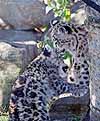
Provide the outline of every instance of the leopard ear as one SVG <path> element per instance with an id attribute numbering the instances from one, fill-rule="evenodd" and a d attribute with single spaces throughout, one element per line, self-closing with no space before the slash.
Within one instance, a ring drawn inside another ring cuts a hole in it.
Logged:
<path id="1" fill-rule="evenodd" d="M 55 17 L 57 18 L 52 19 L 50 22 L 51 27 L 55 26 L 56 24 L 60 22 L 60 17 Z"/>

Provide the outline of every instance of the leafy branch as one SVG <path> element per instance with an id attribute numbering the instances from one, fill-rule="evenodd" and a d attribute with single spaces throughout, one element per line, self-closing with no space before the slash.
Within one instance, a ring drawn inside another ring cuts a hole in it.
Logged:
<path id="1" fill-rule="evenodd" d="M 52 9 L 55 15 L 55 17 L 59 16 L 60 17 L 65 21 L 68 21 L 69 22 L 71 18 L 70 5 L 70 0 L 48 0 L 48 7 Z"/>

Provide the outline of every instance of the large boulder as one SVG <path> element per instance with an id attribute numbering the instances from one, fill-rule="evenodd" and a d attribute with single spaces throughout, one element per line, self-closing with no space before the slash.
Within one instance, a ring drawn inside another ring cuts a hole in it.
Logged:
<path id="1" fill-rule="evenodd" d="M 87 16 L 85 12 L 85 3 L 80 0 L 75 0 L 75 4 L 74 2 L 73 5 L 71 9 L 71 14 L 72 12 L 71 17 L 71 19 L 73 23 L 76 23 L 82 25 L 80 24 L 84 24 Z M 81 18 L 81 19 L 80 20 L 80 18 Z"/>
<path id="2" fill-rule="evenodd" d="M 11 44 L 17 42 L 25 43 L 23 42 L 27 41 L 34 40 L 35 43 L 37 40 L 43 40 L 42 37 L 43 39 L 43 34 L 39 32 L 27 31 L 20 31 L 14 30 L 8 29 L 10 30 L 0 30 L 0 42 L 4 42 L 11 43 Z"/>
<path id="3" fill-rule="evenodd" d="M 0 42 L 0 106 L 4 105 L 2 106 L 6 107 L 8 105 L 8 101 L 10 96 L 11 88 L 12 85 L 19 74 L 20 73 L 22 72 L 32 59 L 34 59 L 36 55 L 37 57 L 37 49 L 35 45 L 29 44 L 28 45 L 28 41 L 26 44 L 20 45 L 22 44 L 18 45 L 16 44 L 15 43 L 16 47 L 14 47 L 6 43 L 2 42 Z"/>
<path id="4" fill-rule="evenodd" d="M 87 115 L 89 110 L 89 91 L 87 94 L 81 97 L 76 97 L 72 96 L 68 93 L 67 95 L 67 93 L 60 95 L 58 99 L 53 102 L 55 103 L 52 103 L 50 111 L 51 120 L 54 121 L 90 121 L 85 119 L 90 117 Z"/>
<path id="5" fill-rule="evenodd" d="M 46 12 L 46 6 L 43 1 L 44 0 L 0 0 L 0 16 L 5 22 L 10 24 L 15 29 L 21 30 L 32 29 L 34 27 L 38 27 L 43 26 L 49 23 L 50 19 L 54 18 L 53 17 L 53 13 L 51 10 L 47 15 Z"/>

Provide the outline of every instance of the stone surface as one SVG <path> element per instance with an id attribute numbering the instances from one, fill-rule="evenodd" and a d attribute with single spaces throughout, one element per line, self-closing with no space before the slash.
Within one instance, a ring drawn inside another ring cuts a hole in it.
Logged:
<path id="1" fill-rule="evenodd" d="M 88 111 L 89 107 L 84 105 L 78 105 L 80 104 L 76 105 L 67 105 L 63 107 L 60 107 L 58 106 L 57 110 L 53 110 L 51 113 L 50 111 L 51 121 L 83 121 L 83 120 L 86 115 Z"/>
<path id="2" fill-rule="evenodd" d="M 3 96 L 2 87 L 0 85 L 0 108 L 2 106 Z"/>
<path id="3" fill-rule="evenodd" d="M 90 110 L 90 121 L 100 121 L 100 110 L 99 112 L 95 111 L 94 112 L 92 107 L 90 108 L 93 110 Z"/>
<path id="4" fill-rule="evenodd" d="M 99 28 L 91 27 L 92 31 L 91 29 L 92 33 L 96 33 L 92 35 L 92 39 L 90 41 L 89 48 L 91 57 L 91 61 L 90 66 L 91 70 L 90 72 L 91 76 L 90 91 L 90 97 L 92 106 L 91 107 L 91 121 L 100 121 L 100 30 Z"/>
<path id="5" fill-rule="evenodd" d="M 90 96 L 89 93 L 88 91 L 88 93 L 81 97 L 77 97 L 71 96 L 65 93 L 64 96 L 59 96 L 62 98 L 57 98 L 59 99 L 55 101 L 55 107 L 59 106 L 60 104 L 65 105 L 73 105 L 71 104 L 78 105 L 76 104 L 83 105 L 88 105 L 89 103 L 90 98 L 88 97 Z"/>
<path id="6" fill-rule="evenodd" d="M 88 39 L 90 40 L 89 43 L 90 61 L 90 75 L 91 79 L 90 84 L 90 102 L 91 100 L 90 105 L 91 103 L 90 108 L 91 108 L 90 117 L 90 121 L 100 121 L 100 13 L 89 7 L 87 7 L 87 12 L 88 22 L 89 30 L 91 34 L 90 38 Z M 94 2 L 100 6 L 100 0 L 91 0 Z"/>
<path id="7" fill-rule="evenodd" d="M 75 120 L 79 121 L 83 121 L 83 120 L 86 116 L 89 109 L 89 94 L 88 92 L 85 96 L 81 97 L 74 97 L 67 94 L 64 94 L 64 98 L 63 96 L 59 96 L 62 98 L 57 98 L 59 99 L 55 101 L 51 106 L 50 115 L 52 120 L 50 121 L 75 121 L 73 120 L 77 121 Z"/>
<path id="8" fill-rule="evenodd" d="M 6 43 L 2 42 L 0 42 L 0 98 L 1 96 L 0 101 L 0 106 L 3 105 L 3 107 L 7 106 L 12 84 L 16 78 L 19 74 L 19 72 L 23 71 L 30 61 L 32 61 L 32 60 L 37 54 L 37 49 L 35 45 L 29 44 L 25 44 L 21 45 L 20 43 L 20 47 L 18 44 L 16 47 L 14 47 Z"/>
<path id="9" fill-rule="evenodd" d="M 8 100 L 10 95 L 11 89 L 12 84 L 15 79 L 18 75 L 20 71 L 20 67 L 19 67 L 16 65 L 9 62 L 5 62 L 0 60 L 0 89 L 2 92 L 2 93 L 0 100 L 0 104 L 1 102 L 0 106 L 1 104 L 4 108 L 5 107 L 8 105 Z"/>
<path id="10" fill-rule="evenodd" d="M 0 42 L 5 42 L 13 44 L 11 43 L 16 42 L 22 42 L 30 40 L 35 40 L 33 41 L 41 40 L 42 33 L 30 31 L 22 31 L 8 30 L 0 30 Z"/>
<path id="11" fill-rule="evenodd" d="M 50 11 L 47 15 L 46 12 L 46 6 L 43 2 L 43 0 L 0 0 L 0 16 L 5 22 L 11 24 L 14 29 L 21 30 L 32 29 L 33 27 L 37 27 L 45 25 L 49 23 L 50 19 L 54 18 L 53 17 L 53 13 Z"/>
<path id="12" fill-rule="evenodd" d="M 85 5 L 82 1 L 78 0 L 80 1 L 77 1 L 74 3 L 72 9 L 71 7 L 71 11 L 72 15 L 71 13 L 72 22 L 75 23 L 80 24 L 84 24 L 84 23 L 86 19 L 85 6 Z"/>

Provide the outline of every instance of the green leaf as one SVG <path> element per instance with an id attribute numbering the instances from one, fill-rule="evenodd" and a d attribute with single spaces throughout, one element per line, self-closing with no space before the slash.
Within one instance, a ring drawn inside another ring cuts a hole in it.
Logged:
<path id="1" fill-rule="evenodd" d="M 69 52 L 65 52 L 63 56 L 63 59 L 65 60 L 63 60 L 66 65 L 67 63 L 68 67 L 71 67 L 72 63 L 72 56 Z"/>
<path id="2" fill-rule="evenodd" d="M 0 116 L 0 121 L 8 121 L 8 116 Z"/>
<path id="3" fill-rule="evenodd" d="M 44 42 L 44 46 L 47 44 L 48 45 L 52 48 L 54 48 L 53 43 L 50 39 L 51 38 L 46 37 Z"/>
<path id="4" fill-rule="evenodd" d="M 65 9 L 64 12 L 64 17 L 65 21 L 68 21 L 68 23 L 71 19 L 71 14 L 70 9 Z"/>
<path id="5" fill-rule="evenodd" d="M 47 0 L 48 7 L 49 6 L 51 6 L 51 0 Z"/>
<path id="6" fill-rule="evenodd" d="M 55 14 L 55 16 L 59 16 L 64 20 L 69 22 L 71 19 L 71 14 L 69 9 L 66 9 L 70 7 L 69 4 L 70 6 L 70 0 L 48 0 L 48 4 L 53 10 Z"/>
<path id="7" fill-rule="evenodd" d="M 66 1 L 68 0 L 63 0 L 63 5 L 66 6 Z"/>
<path id="8" fill-rule="evenodd" d="M 58 3 L 61 4 L 63 3 L 63 0 L 57 0 Z"/>
<path id="9" fill-rule="evenodd" d="M 53 42 L 52 42 L 49 40 L 47 40 L 47 44 L 52 48 L 53 48 Z"/>
<path id="10" fill-rule="evenodd" d="M 66 58 L 72 59 L 72 55 L 68 52 L 65 52 L 63 56 L 63 59 L 68 59 Z"/>

